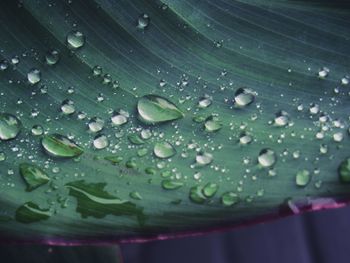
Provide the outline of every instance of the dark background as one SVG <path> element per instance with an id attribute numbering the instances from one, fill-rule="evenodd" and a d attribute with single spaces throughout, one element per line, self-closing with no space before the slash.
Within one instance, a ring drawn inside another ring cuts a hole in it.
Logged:
<path id="1" fill-rule="evenodd" d="M 309 213 L 299 216 L 293 216 L 265 223 L 221 233 L 212 233 L 200 236 L 174 239 L 134 244 L 120 244 L 120 251 L 117 246 L 109 246 L 59 247 L 31 245 L 2 245 L 0 252 L 0 262 L 39 263 L 63 263 L 67 262 L 71 263 L 80 262 L 87 263 L 94 262 L 111 263 L 121 262 L 121 253 L 124 263 L 136 263 L 140 262 L 161 263 L 185 262 L 216 263 L 253 263 L 257 262 L 262 263 L 276 262 L 291 263 L 324 263 L 328 262 L 343 263 L 350 263 L 350 207 L 339 209 Z"/>

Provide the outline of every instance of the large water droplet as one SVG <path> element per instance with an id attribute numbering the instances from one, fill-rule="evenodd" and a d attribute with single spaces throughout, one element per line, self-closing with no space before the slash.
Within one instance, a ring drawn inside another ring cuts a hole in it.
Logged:
<path id="1" fill-rule="evenodd" d="M 52 134 L 50 135 L 46 135 L 42 138 L 41 143 L 46 152 L 50 155 L 54 157 L 58 157 L 69 158 L 76 157 L 82 154 L 83 153 L 83 149 L 74 142 L 66 137 L 62 135 L 58 134 Z"/>
<path id="2" fill-rule="evenodd" d="M 140 98 L 137 105 L 138 115 L 139 113 L 139 119 L 143 122 L 147 124 L 152 124 L 170 121 L 182 118 L 184 115 L 177 106 L 165 98 L 159 96 L 153 95 L 147 95 Z"/>
<path id="3" fill-rule="evenodd" d="M 269 149 L 264 149 L 262 150 L 261 150 L 258 157 L 258 161 L 261 166 L 266 167 L 270 167 L 274 165 L 277 159 L 276 160 L 276 156 L 273 150 Z"/>
<path id="4" fill-rule="evenodd" d="M 236 106 L 240 107 L 244 107 L 254 102 L 255 97 L 255 93 L 251 90 L 246 88 L 239 88 L 235 93 L 234 102 Z"/>
<path id="5" fill-rule="evenodd" d="M 35 69 L 31 69 L 27 74 L 27 78 L 30 84 L 34 84 L 33 85 L 39 82 L 40 82 L 41 78 L 41 71 L 39 69 L 33 68 Z"/>
<path id="6" fill-rule="evenodd" d="M 31 191 L 37 188 L 42 185 L 47 184 L 50 180 L 50 179 L 44 171 L 39 167 L 35 165 L 26 163 L 21 163 L 19 166 L 20 173 L 27 185 L 27 191 Z"/>
<path id="7" fill-rule="evenodd" d="M 176 150 L 174 148 L 170 143 L 166 142 L 158 142 L 160 143 L 156 143 L 154 147 L 154 154 L 159 158 L 166 159 L 164 158 L 169 158 L 175 155 L 176 154 Z"/>
<path id="8" fill-rule="evenodd" d="M 6 113 L 0 113 L 0 140 L 8 140 L 16 138 L 21 129 L 21 123 L 14 115 Z"/>

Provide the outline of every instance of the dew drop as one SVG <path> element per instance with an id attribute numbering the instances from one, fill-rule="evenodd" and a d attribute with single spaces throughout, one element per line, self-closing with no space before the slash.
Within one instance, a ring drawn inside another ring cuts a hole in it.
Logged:
<path id="1" fill-rule="evenodd" d="M 58 51 L 56 50 L 51 50 L 47 52 L 45 57 L 46 61 L 47 64 L 50 65 L 55 65 L 59 60 L 60 56 Z"/>
<path id="2" fill-rule="evenodd" d="M 142 29 L 142 30 L 148 27 L 150 22 L 150 16 L 149 18 L 148 14 L 141 14 L 138 19 L 138 23 L 137 28 Z"/>
<path id="3" fill-rule="evenodd" d="M 97 149 L 102 149 L 106 148 L 109 144 L 108 138 L 104 135 L 102 134 L 98 134 L 100 135 L 95 136 L 93 142 L 93 146 Z"/>
<path id="4" fill-rule="evenodd" d="M 269 167 L 273 166 L 276 162 L 277 159 L 276 158 L 275 152 L 273 150 L 269 149 L 266 148 L 266 149 L 261 150 L 258 157 L 258 161 L 261 166 L 265 167 Z"/>
<path id="5" fill-rule="evenodd" d="M 252 90 L 245 88 L 239 88 L 235 93 L 234 101 L 233 102 L 239 107 L 244 107 L 249 105 L 254 102 L 255 98 L 255 94 Z"/>
<path id="6" fill-rule="evenodd" d="M 31 69 L 27 74 L 27 78 L 30 84 L 34 84 L 33 85 L 41 81 L 41 71 L 39 69 L 33 68 L 35 69 Z"/>
<path id="7" fill-rule="evenodd" d="M 20 131 L 22 126 L 20 121 L 14 115 L 7 113 L 0 113 L 0 140 L 10 140 L 16 138 Z"/>
<path id="8" fill-rule="evenodd" d="M 62 113 L 66 115 L 70 115 L 74 113 L 75 111 L 75 109 L 74 102 L 68 99 L 64 100 L 61 104 L 61 109 Z"/>
<path id="9" fill-rule="evenodd" d="M 62 135 L 58 134 L 49 134 L 51 135 L 46 135 L 42 138 L 41 142 L 42 146 L 46 152 L 50 155 L 54 157 L 58 157 L 69 158 L 76 157 L 82 154 L 84 150 L 73 141 Z"/>
<path id="10" fill-rule="evenodd" d="M 159 158 L 160 158 L 164 159 L 169 158 L 175 155 L 176 154 L 176 150 L 174 148 L 170 143 L 166 142 L 158 142 L 160 143 L 156 143 L 154 147 L 154 154 Z"/>
<path id="11" fill-rule="evenodd" d="M 83 33 L 79 31 L 71 31 L 67 36 L 67 43 L 69 48 L 76 49 L 81 48 L 85 43 L 85 37 Z"/>
<path id="12" fill-rule="evenodd" d="M 94 133 L 96 133 L 100 131 L 104 128 L 104 121 L 101 119 L 97 117 L 93 117 L 93 119 L 92 117 L 88 124 L 89 130 Z"/>
<path id="13" fill-rule="evenodd" d="M 310 181 L 311 177 L 310 176 L 310 172 L 307 170 L 302 170 L 297 172 L 295 180 L 296 180 L 296 185 L 301 187 L 305 187 Z"/>
<path id="14" fill-rule="evenodd" d="M 237 204 L 239 201 L 239 197 L 236 193 L 232 192 L 227 192 L 223 194 L 221 198 L 221 201 L 224 206 L 231 206 Z"/>

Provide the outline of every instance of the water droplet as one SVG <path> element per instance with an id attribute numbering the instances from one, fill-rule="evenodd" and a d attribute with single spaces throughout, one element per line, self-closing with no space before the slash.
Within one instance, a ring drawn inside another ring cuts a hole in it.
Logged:
<path id="1" fill-rule="evenodd" d="M 9 65 L 9 62 L 6 60 L 1 60 L 0 63 L 0 70 L 2 71 L 6 71 L 4 70 L 8 69 Z"/>
<path id="2" fill-rule="evenodd" d="M 0 152 L 0 162 L 4 161 L 5 159 L 6 161 L 6 154 L 4 152 Z"/>
<path id="3" fill-rule="evenodd" d="M 49 135 L 46 135 L 42 138 L 41 143 L 46 152 L 50 155 L 54 157 L 58 157 L 69 158 L 80 156 L 83 152 L 83 149 L 74 142 L 66 137 L 62 135 L 58 134 L 53 134 Z"/>
<path id="4" fill-rule="evenodd" d="M 222 128 L 223 124 L 222 123 L 219 119 L 219 118 L 213 116 L 209 116 L 205 121 L 204 126 L 206 131 L 209 132 L 214 132 L 218 131 Z"/>
<path id="5" fill-rule="evenodd" d="M 49 209 L 43 209 L 41 208 L 36 204 L 32 202 L 27 202 L 18 208 L 16 211 L 15 217 L 18 222 L 26 224 L 49 219 L 52 215 Z"/>
<path id="6" fill-rule="evenodd" d="M 39 136 L 43 134 L 44 132 L 44 128 L 40 125 L 33 125 L 31 131 L 32 135 L 37 136 Z"/>
<path id="7" fill-rule="evenodd" d="M 274 124 L 277 126 L 282 127 L 287 125 L 289 121 L 289 114 L 285 111 L 282 110 L 282 111 L 277 112 L 274 120 Z"/>
<path id="8" fill-rule="evenodd" d="M 165 98 L 159 96 L 153 95 L 147 95 L 140 98 L 137 105 L 138 115 L 139 113 L 139 119 L 143 122 L 147 124 L 152 124 L 170 121 L 179 119 L 184 117 L 184 115 L 177 106 Z"/>
<path id="9" fill-rule="evenodd" d="M 326 78 L 328 75 L 330 71 L 327 67 L 324 67 L 320 69 L 318 73 L 318 77 L 324 79 L 322 78 Z"/>
<path id="10" fill-rule="evenodd" d="M 14 115 L 6 113 L 0 113 L 0 140 L 10 140 L 16 138 L 20 131 L 22 126 L 20 121 Z"/>
<path id="11" fill-rule="evenodd" d="M 213 160 L 213 155 L 209 153 L 203 152 L 204 153 L 200 153 L 196 155 L 196 163 L 200 165 L 206 165 L 210 164 Z"/>
<path id="12" fill-rule="evenodd" d="M 147 139 L 151 138 L 152 134 L 151 130 L 147 129 L 143 129 L 141 132 L 141 135 L 142 139 L 148 140 Z"/>
<path id="13" fill-rule="evenodd" d="M 89 130 L 94 133 L 96 133 L 100 131 L 104 128 L 104 121 L 101 119 L 97 117 L 94 117 L 93 119 L 92 117 L 88 124 Z"/>
<path id="14" fill-rule="evenodd" d="M 202 193 L 203 187 L 201 186 L 195 186 L 190 189 L 190 194 L 189 196 L 191 201 L 198 204 L 202 204 L 206 201 L 206 197 L 204 196 L 203 191 Z"/>
<path id="15" fill-rule="evenodd" d="M 129 195 L 132 199 L 137 200 L 142 200 L 142 197 L 139 192 L 135 191 L 133 191 L 129 193 Z"/>
<path id="16" fill-rule="evenodd" d="M 41 71 L 39 69 L 33 68 L 35 69 L 31 69 L 27 74 L 27 78 L 30 84 L 34 84 L 33 85 L 41 81 Z"/>
<path id="17" fill-rule="evenodd" d="M 54 65 L 59 61 L 60 55 L 59 57 L 59 52 L 56 50 L 51 50 L 47 52 L 45 57 L 46 61 L 47 64 L 50 65 Z"/>
<path id="18" fill-rule="evenodd" d="M 341 84 L 344 85 L 348 85 L 350 81 L 350 76 L 344 76 L 341 80 Z"/>
<path id="19" fill-rule="evenodd" d="M 117 126 L 120 126 L 126 123 L 127 123 L 128 119 L 128 117 L 122 114 L 118 113 L 114 115 L 111 118 L 112 123 Z"/>
<path id="20" fill-rule="evenodd" d="M 118 164 L 122 162 L 123 161 L 123 157 L 122 156 L 114 155 L 112 156 L 105 156 L 104 159 L 111 162 L 113 164 Z"/>
<path id="21" fill-rule="evenodd" d="M 296 175 L 296 185 L 301 187 L 305 187 L 310 181 L 311 177 L 310 176 L 310 172 L 307 170 L 300 170 L 302 171 L 298 171 Z"/>
<path id="22" fill-rule="evenodd" d="M 240 107 L 244 107 L 249 105 L 254 102 L 255 98 L 255 92 L 252 91 L 252 90 L 245 88 L 239 88 L 235 93 L 234 102 L 236 106 Z"/>
<path id="23" fill-rule="evenodd" d="M 176 154 L 176 150 L 174 148 L 170 143 L 166 142 L 158 142 L 160 143 L 156 143 L 154 147 L 154 154 L 159 158 L 160 158 L 164 159 L 169 158 L 175 155 Z"/>
<path id="24" fill-rule="evenodd" d="M 146 142 L 137 134 L 130 134 L 129 136 L 128 134 L 128 139 L 132 144 L 139 145 L 143 144 Z"/>
<path id="25" fill-rule="evenodd" d="M 333 140 L 336 142 L 341 142 L 343 140 L 343 136 L 344 137 L 342 132 L 337 132 L 333 134 Z"/>
<path id="26" fill-rule="evenodd" d="M 72 114 L 76 111 L 75 110 L 74 102 L 68 99 L 64 100 L 61 104 L 61 110 L 63 114 L 68 115 Z"/>
<path id="27" fill-rule="evenodd" d="M 205 185 L 203 189 L 203 194 L 208 198 L 209 198 L 213 197 L 216 193 L 219 187 L 217 184 L 213 183 L 209 183 Z"/>
<path id="28" fill-rule="evenodd" d="M 244 132 L 243 131 L 240 135 L 239 142 L 243 145 L 244 145 L 248 144 L 252 142 L 252 138 L 248 133 Z"/>
<path id="29" fill-rule="evenodd" d="M 261 150 L 258 157 L 258 161 L 261 166 L 265 167 L 269 167 L 273 166 L 276 162 L 276 156 L 274 151 L 270 149 L 265 149 Z"/>
<path id="30" fill-rule="evenodd" d="M 93 67 L 92 71 L 94 76 L 100 76 L 102 73 L 102 67 L 97 65 L 98 66 Z"/>
<path id="31" fill-rule="evenodd" d="M 104 135 L 102 134 L 98 134 L 100 135 L 95 136 L 93 142 L 93 146 L 97 149 L 102 149 L 106 148 L 109 144 L 108 138 Z"/>
<path id="32" fill-rule="evenodd" d="M 20 173 L 27 185 L 26 191 L 31 191 L 49 182 L 51 180 L 50 179 L 44 171 L 39 167 L 35 165 L 26 163 L 21 163 L 19 166 Z"/>
<path id="33" fill-rule="evenodd" d="M 227 192 L 223 194 L 221 198 L 221 201 L 224 206 L 231 206 L 237 204 L 239 201 L 239 197 L 236 193 L 232 192 Z"/>
<path id="34" fill-rule="evenodd" d="M 209 107 L 212 103 L 212 98 L 209 96 L 207 95 L 205 96 L 199 100 L 198 105 L 199 108 L 205 108 Z"/>
<path id="35" fill-rule="evenodd" d="M 150 22 L 150 17 L 146 14 L 141 14 L 138 19 L 138 23 L 137 28 L 142 29 L 144 29 L 148 27 Z"/>
<path id="36" fill-rule="evenodd" d="M 162 181 L 162 187 L 167 190 L 173 190 L 178 189 L 183 186 L 183 183 L 179 181 L 175 181 L 168 179 Z"/>
<path id="37" fill-rule="evenodd" d="M 310 106 L 309 110 L 310 114 L 314 115 L 319 113 L 319 111 L 320 109 L 318 104 L 316 104 L 312 103 Z"/>
<path id="38" fill-rule="evenodd" d="M 338 168 L 338 170 L 339 178 L 340 182 L 345 183 L 350 183 L 350 158 L 347 158 L 341 162 Z"/>
<path id="39" fill-rule="evenodd" d="M 85 43 L 85 37 L 83 33 L 79 31 L 71 31 L 67 36 L 67 43 L 69 48 L 76 49 L 81 48 Z"/>

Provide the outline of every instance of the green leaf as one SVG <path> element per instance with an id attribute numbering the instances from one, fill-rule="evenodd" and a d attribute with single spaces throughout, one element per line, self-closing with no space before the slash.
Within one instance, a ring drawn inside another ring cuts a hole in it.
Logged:
<path id="1" fill-rule="evenodd" d="M 350 11 L 345 4 L 322 1 L 263 1 L 259 0 L 221 1 L 153 1 L 75 0 L 71 2 L 54 1 L 49 5 L 36 1 L 16 1 L 0 0 L 0 47 L 0 183 L 1 203 L 0 238 L 24 241 L 97 242 L 112 242 L 124 239 L 147 238 L 240 225 L 272 215 L 276 217 L 301 211 L 344 206 L 349 200 L 349 138 L 350 32 L 348 23 Z M 25 191 L 23 178 L 29 187 L 35 191 Z M 48 177 L 51 181 L 45 186 L 40 187 Z M 24 164 L 30 167 L 21 172 Z"/>

